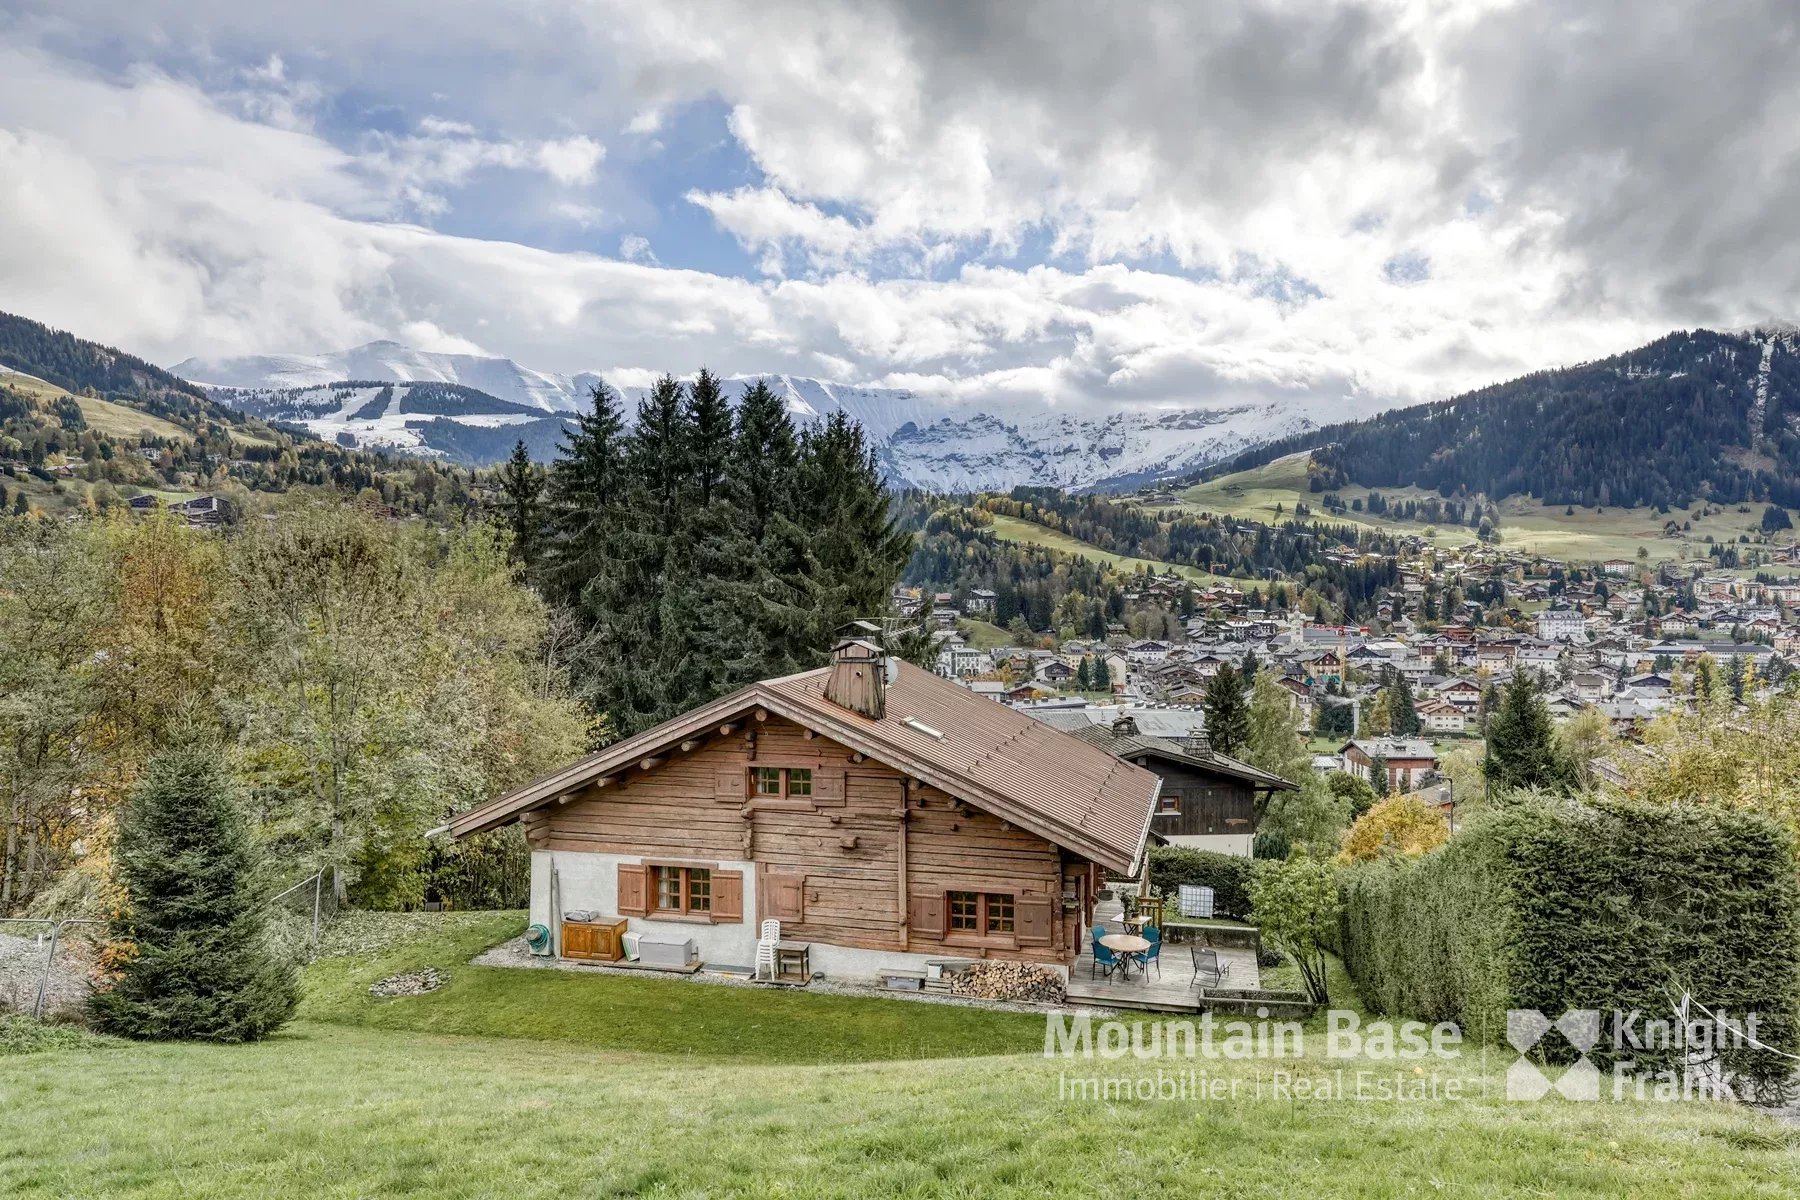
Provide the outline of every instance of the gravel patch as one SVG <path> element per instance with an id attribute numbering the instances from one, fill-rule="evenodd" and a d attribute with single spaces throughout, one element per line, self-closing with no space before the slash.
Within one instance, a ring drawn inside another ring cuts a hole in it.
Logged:
<path id="1" fill-rule="evenodd" d="M 438 990 L 449 979 L 449 975 L 432 967 L 428 967 L 421 970 L 398 974 L 378 981 L 369 988 L 370 994 L 377 998 L 391 998 L 422 995 Z"/>

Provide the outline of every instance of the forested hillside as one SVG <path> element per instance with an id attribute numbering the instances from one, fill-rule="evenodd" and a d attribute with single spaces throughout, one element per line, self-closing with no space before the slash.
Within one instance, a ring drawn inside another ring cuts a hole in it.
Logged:
<path id="1" fill-rule="evenodd" d="M 1681 507 L 1701 498 L 1719 503 L 1770 502 L 1790 507 L 1800 504 L 1800 347 L 1792 330 L 1729 334 L 1701 330 L 1674 333 L 1638 350 L 1578 367 L 1542 372 L 1433 404 L 1400 410 L 1278 441 L 1234 460 L 1221 473 L 1255 467 L 1299 450 L 1313 450 L 1312 490 L 1324 493 L 1348 485 L 1433 488 L 1442 496 L 1527 494 L 1556 505 Z"/>
<path id="2" fill-rule="evenodd" d="M 317 440 L 305 431 L 272 424 L 214 401 L 202 390 L 138 358 L 21 317 L 0 313 L 0 507 L 12 513 L 103 511 L 148 492 L 168 501 L 184 494 L 217 493 L 232 502 L 231 513 L 241 515 L 251 496 L 272 497 L 295 489 L 320 488 L 378 501 L 397 511 L 445 519 L 479 512 L 484 486 L 479 472 L 443 463 L 367 452 Z"/>
<path id="3" fill-rule="evenodd" d="M 920 541 L 906 572 L 906 582 L 952 593 L 959 602 L 977 587 L 996 592 L 995 623 L 1006 625 L 1017 615 L 1033 630 L 1059 629 L 1073 636 L 1098 637 L 1127 614 L 1125 594 L 1143 583 L 1090 557 L 1002 540 L 993 529 L 996 513 L 1071 536 L 1105 554 L 1158 560 L 1240 579 L 1255 601 L 1281 612 L 1293 608 L 1323 620 L 1366 617 L 1398 582 L 1395 538 L 1355 527 L 1301 519 L 1267 523 L 1204 514 L 1166 513 L 1095 495 L 1071 496 L 1054 489 L 1019 488 L 1003 496 L 962 497 L 948 502 L 917 494 L 901 507 L 903 515 L 920 531 Z"/>

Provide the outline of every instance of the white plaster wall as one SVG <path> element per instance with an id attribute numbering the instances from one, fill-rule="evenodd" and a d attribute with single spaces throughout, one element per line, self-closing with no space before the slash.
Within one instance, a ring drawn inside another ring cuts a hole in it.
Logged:
<path id="1" fill-rule="evenodd" d="M 532 858 L 532 897 L 531 920 L 557 929 L 561 912 L 588 908 L 608 918 L 618 918 L 617 868 L 621 864 L 640 864 L 644 856 L 562 851 L 534 851 Z M 721 923 L 628 917 L 628 930 L 658 941 L 694 940 L 701 960 L 746 967 L 754 963 L 757 936 L 755 864 L 741 861 L 719 861 L 718 869 L 743 871 L 743 899 L 745 918 L 741 922 Z M 559 913 L 550 908 L 550 878 L 553 867 L 560 883 Z"/>
<path id="2" fill-rule="evenodd" d="M 530 919 L 559 933 L 560 913 L 551 912 L 551 872 L 554 867 L 560 881 L 560 910 L 591 909 L 606 917 L 617 918 L 617 866 L 642 863 L 643 856 L 561 851 L 533 851 Z M 753 966 L 758 929 L 754 863 L 723 860 L 719 868 L 744 872 L 744 922 L 720 924 L 627 917 L 629 930 L 657 940 L 694 940 L 702 962 L 745 967 Z M 975 957 L 949 948 L 942 952 L 923 954 L 835 946 L 812 941 L 810 957 L 812 969 L 834 979 L 873 981 L 885 970 L 924 971 L 929 960 Z M 1066 977 L 1067 967 L 1055 967 Z"/>
<path id="3" fill-rule="evenodd" d="M 1170 844 L 1184 848 L 1210 851 L 1247 857 L 1253 854 L 1254 834 L 1232 834 L 1228 835 L 1171 835 L 1166 837 Z"/>

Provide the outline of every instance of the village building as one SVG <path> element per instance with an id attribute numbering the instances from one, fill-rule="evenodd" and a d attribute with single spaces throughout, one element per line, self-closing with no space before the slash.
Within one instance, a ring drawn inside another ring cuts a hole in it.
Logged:
<path id="1" fill-rule="evenodd" d="M 1354 739 L 1346 743 L 1340 750 L 1347 771 L 1366 781 L 1373 781 L 1373 768 L 1377 759 L 1385 763 L 1388 792 L 1414 791 L 1436 773 L 1439 763 L 1438 758 L 1428 742 L 1414 738 L 1383 738 L 1379 739 Z"/>

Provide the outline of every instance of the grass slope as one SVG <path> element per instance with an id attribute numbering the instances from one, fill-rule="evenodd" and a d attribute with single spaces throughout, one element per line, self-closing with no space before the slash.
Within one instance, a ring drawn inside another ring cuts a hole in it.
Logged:
<path id="1" fill-rule="evenodd" d="M 1091 560 L 1107 563 L 1122 571 L 1133 572 L 1148 568 L 1159 573 L 1173 571 L 1202 584 L 1234 582 L 1223 577 L 1211 574 L 1192 566 L 1109 553 L 1070 535 L 1027 520 L 1005 515 L 994 514 L 992 527 L 999 540 L 1038 546 L 1073 556 L 1083 556 Z"/>
<path id="2" fill-rule="evenodd" d="M 604 1049 L 746 1062 L 835 1062 L 989 1054 L 1041 1044 L 1042 1022 L 1033 1016 L 948 1006 L 922 1006 L 798 991 L 695 985 L 672 990 L 668 978 L 589 975 L 581 972 L 469 966 L 468 959 L 487 946 L 524 931 L 524 913 L 453 914 L 423 936 L 356 956 L 325 958 L 308 968 L 301 1018 L 379 1029 L 531 1039 Z M 449 972 L 450 982 L 436 993 L 394 1001 L 377 1001 L 367 994 L 368 985 L 385 976 L 431 965 Z M 671 1001 L 691 1002 L 672 1010 Z"/>
<path id="3" fill-rule="evenodd" d="M 87 424 L 98 432 L 120 438 L 134 438 L 142 434 L 167 439 L 191 439 L 191 433 L 173 422 L 114 402 L 91 397 L 74 397 Z M 0 384 L 46 403 L 71 395 L 65 389 L 28 375 L 10 372 L 0 372 Z"/>
<path id="4" fill-rule="evenodd" d="M 1698 502 L 1686 511 L 1672 509 L 1667 516 L 1645 508 L 1578 509 L 1567 515 L 1563 507 L 1545 507 L 1529 497 L 1513 496 L 1499 502 L 1502 545 L 1574 561 L 1600 561 L 1611 558 L 1633 559 L 1641 545 L 1653 559 L 1681 559 L 1705 556 L 1707 536 L 1718 542 L 1735 542 L 1741 533 L 1758 540 L 1763 505 L 1752 505 L 1746 514 L 1732 506 L 1710 515 L 1700 515 L 1707 506 Z M 1307 491 L 1307 453 L 1286 456 L 1259 468 L 1218 477 L 1184 491 L 1181 502 L 1189 509 L 1264 521 L 1291 518 L 1297 502 L 1307 502 L 1317 511 L 1317 519 L 1375 530 L 1420 533 L 1435 527 L 1437 544 L 1448 547 L 1474 543 L 1475 532 L 1464 526 L 1405 521 L 1361 513 L 1327 514 L 1320 507 L 1321 495 Z M 1418 488 L 1378 489 L 1388 500 L 1425 499 L 1430 493 Z M 1681 538 L 1663 537 L 1663 524 L 1670 519 L 1693 527 Z M 1366 498 L 1372 489 L 1353 486 L 1337 490 L 1346 503 Z"/>
<path id="5" fill-rule="evenodd" d="M 1800 1184 L 1794 1136 L 1777 1123 L 1733 1107 L 1689 1104 L 1309 1099 L 1275 1085 L 1271 1062 L 1192 1060 L 1219 1092 L 1214 1099 L 1093 1101 L 1066 1090 L 1064 1074 L 1154 1078 L 1156 1063 L 1045 1060 L 1040 1022 L 1022 1045 L 1009 1019 L 962 1043 L 1001 1056 L 820 1062 L 819 1047 L 843 1047 L 846 1024 L 933 1022 L 934 1006 L 743 989 L 748 1008 L 729 1008 L 739 991 L 678 980 L 468 968 L 455 957 L 484 936 L 517 928 L 516 914 L 459 917 L 409 943 L 372 944 L 364 962 L 326 962 L 307 971 L 308 1019 L 258 1046 L 148 1045 L 52 1051 L 0 1059 L 0 1194 L 11 1196 L 207 1197 L 506 1196 L 1210 1196 L 1790 1196 Z M 460 1008 L 469 1027 L 501 1021 L 510 1035 L 533 1005 L 568 1007 L 553 1041 L 402 1031 L 386 1013 Z M 458 976 L 442 994 L 381 1004 L 356 997 L 373 973 L 444 960 Z M 722 1034 L 723 1024 L 756 1019 L 771 1057 L 714 1052 L 750 1044 Z M 1501 1064 L 1473 1060 L 1457 1075 L 1472 1086 L 1498 1086 Z M 1308 1060 L 1281 1064 L 1306 1079 L 1335 1080 L 1313 1041 Z M 572 1040 L 577 1025 L 611 1021 L 619 1028 Z M 1391 1081 L 1393 1068 L 1349 1061 L 1346 1087 L 1362 1066 Z"/>

